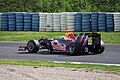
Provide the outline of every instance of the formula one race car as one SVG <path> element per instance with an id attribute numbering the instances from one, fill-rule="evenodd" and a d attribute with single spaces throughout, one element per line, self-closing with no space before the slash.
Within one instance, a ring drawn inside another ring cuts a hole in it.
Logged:
<path id="1" fill-rule="evenodd" d="M 29 53 L 36 53 L 40 50 L 43 49 L 48 49 L 48 51 L 52 53 L 53 52 L 58 52 L 56 51 L 62 52 L 66 52 L 70 54 L 70 55 L 83 54 L 90 53 L 99 54 L 103 53 L 104 49 L 105 49 L 103 41 L 101 39 L 101 35 L 97 33 L 80 33 L 79 35 L 75 34 L 72 33 L 72 32 L 68 30 L 64 30 L 65 34 L 65 36 L 61 36 L 60 38 L 56 39 L 42 38 L 38 40 L 30 40 L 27 44 L 27 46 L 19 46 L 19 50 L 18 48 L 19 51 L 24 51 L 28 50 Z"/>

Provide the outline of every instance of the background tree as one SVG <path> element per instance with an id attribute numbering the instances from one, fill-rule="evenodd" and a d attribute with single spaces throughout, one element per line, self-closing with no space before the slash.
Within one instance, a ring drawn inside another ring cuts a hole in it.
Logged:
<path id="1" fill-rule="evenodd" d="M 120 0 L 0 0 L 0 12 L 120 12 Z"/>

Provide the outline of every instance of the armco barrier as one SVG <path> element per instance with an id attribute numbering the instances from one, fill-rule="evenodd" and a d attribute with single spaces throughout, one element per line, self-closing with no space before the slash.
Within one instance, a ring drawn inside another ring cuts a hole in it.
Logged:
<path id="1" fill-rule="evenodd" d="M 33 13 L 23 12 L 2 12 L 4 13 L 0 13 L 0 30 L 5 31 L 37 31 L 64 31 L 66 29 L 73 31 L 86 32 L 101 32 L 108 31 L 106 32 L 116 31 L 120 31 L 120 13 L 116 13 L 94 12 L 71 12 L 53 13 L 42 13 L 38 12 Z"/>

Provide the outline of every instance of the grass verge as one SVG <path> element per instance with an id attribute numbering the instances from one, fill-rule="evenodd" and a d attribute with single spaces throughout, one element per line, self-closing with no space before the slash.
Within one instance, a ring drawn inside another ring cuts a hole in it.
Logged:
<path id="1" fill-rule="evenodd" d="M 110 66 L 100 65 L 86 64 L 70 64 L 69 62 L 63 63 L 55 63 L 51 61 L 47 61 L 33 60 L 0 60 L 0 64 L 14 65 L 18 65 L 31 66 L 40 66 L 55 67 L 59 67 L 74 68 L 84 68 L 97 69 L 101 70 L 108 71 L 120 72 L 120 67 L 118 66 Z"/>
<path id="2" fill-rule="evenodd" d="M 27 31 L 29 32 L 25 31 L 27 32 L 23 31 L 0 31 L 0 41 L 13 41 L 26 42 L 30 40 L 37 39 L 44 37 L 49 38 L 59 38 L 59 37 L 64 35 L 64 32 L 37 32 Z M 102 38 L 102 40 L 106 43 L 116 44 L 120 44 L 120 32 L 98 32 L 101 34 Z M 80 32 L 73 32 L 78 34 Z"/>

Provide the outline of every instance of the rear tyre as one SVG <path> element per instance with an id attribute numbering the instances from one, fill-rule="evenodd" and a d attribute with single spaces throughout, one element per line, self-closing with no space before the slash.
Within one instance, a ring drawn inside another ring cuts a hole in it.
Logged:
<path id="1" fill-rule="evenodd" d="M 97 50 L 99 51 L 94 54 L 102 54 L 103 53 L 105 49 L 104 43 L 101 39 L 101 46 L 99 50 Z"/>
<path id="2" fill-rule="evenodd" d="M 68 51 L 70 55 L 75 55 L 75 47 L 74 43 L 71 43 L 68 48 Z"/>
<path id="3" fill-rule="evenodd" d="M 30 54 L 31 53 L 37 53 L 39 49 L 39 44 L 38 40 L 30 40 L 27 44 L 27 48 Z"/>

